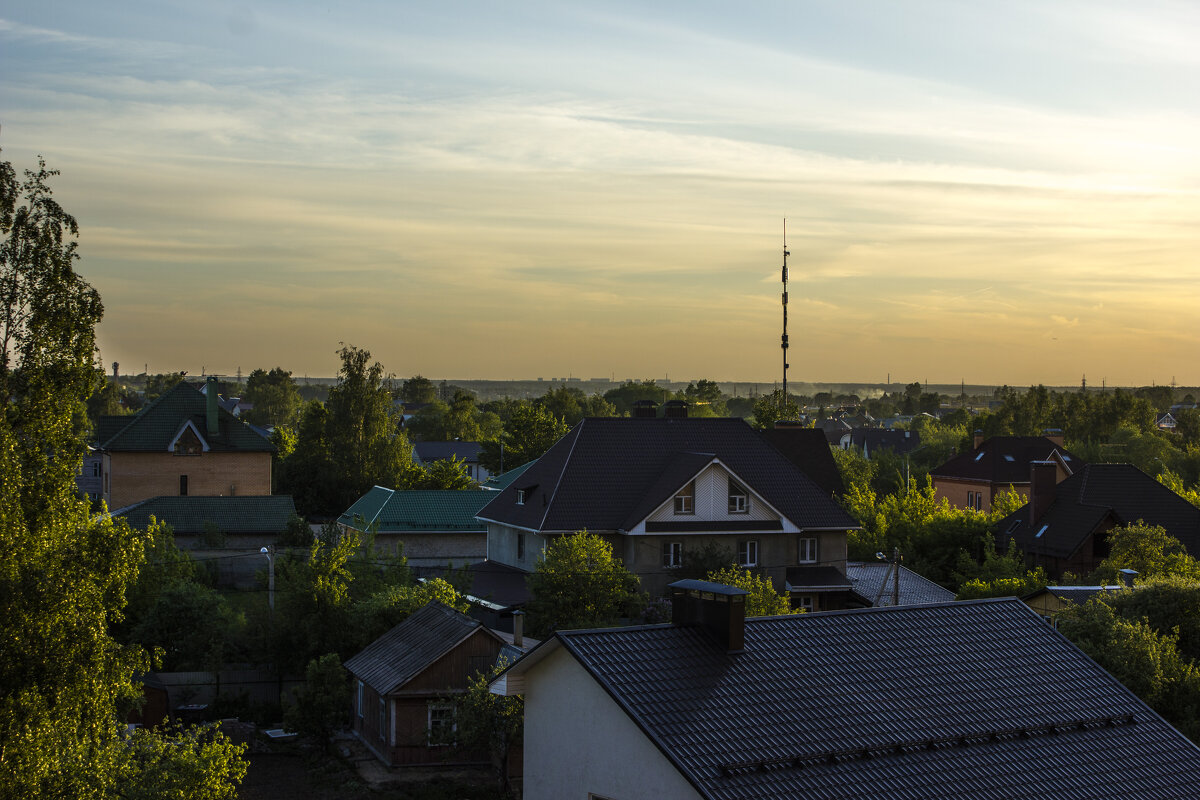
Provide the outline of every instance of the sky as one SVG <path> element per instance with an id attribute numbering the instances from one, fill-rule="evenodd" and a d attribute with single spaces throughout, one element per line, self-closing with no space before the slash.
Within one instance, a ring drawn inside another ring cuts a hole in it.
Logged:
<path id="1" fill-rule="evenodd" d="M 898 382 L 1088 385 L 1199 384 L 1200 224 L 1200 5 L 1188 2 L 856 2 L 344 2 L 0 0 L 0 156 L 25 170 L 41 155 L 60 172 L 55 196 L 81 223 L 79 271 L 100 291 L 107 311 L 98 333 L 101 360 L 128 373 L 183 370 L 227 375 L 280 365 L 298 375 L 335 375 L 340 342 L 366 348 L 394 375 L 502 379 L 566 377 L 779 380 L 784 219 L 790 258 L 790 381 Z"/>

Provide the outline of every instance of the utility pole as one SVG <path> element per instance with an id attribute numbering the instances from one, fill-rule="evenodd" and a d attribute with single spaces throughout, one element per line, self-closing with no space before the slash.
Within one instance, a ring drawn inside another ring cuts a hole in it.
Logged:
<path id="1" fill-rule="evenodd" d="M 783 324 L 781 342 L 783 368 L 781 414 L 786 413 L 788 395 L 787 386 L 788 353 L 789 343 L 787 331 L 788 281 L 788 274 L 787 259 L 790 254 L 787 248 L 786 235 L 786 217 L 783 222 L 783 253 L 782 282 L 783 286 L 782 299 Z"/>
<path id="2" fill-rule="evenodd" d="M 894 607 L 899 605 L 899 576 L 900 564 L 902 559 L 897 546 L 893 551 L 889 572 L 892 579 L 893 588 L 892 595 L 892 602 Z M 874 601 L 874 606 L 878 607 L 884 591 L 887 586 L 887 580 L 889 576 L 885 574 L 884 580 L 881 584 Z M 881 561 L 887 561 L 882 552 L 877 552 L 875 557 Z"/>

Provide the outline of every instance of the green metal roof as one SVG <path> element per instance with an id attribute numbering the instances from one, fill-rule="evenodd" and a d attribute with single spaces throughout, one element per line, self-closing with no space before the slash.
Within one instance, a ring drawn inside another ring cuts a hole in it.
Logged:
<path id="1" fill-rule="evenodd" d="M 196 432 L 208 446 L 209 452 L 274 452 L 275 448 L 270 441 L 223 408 L 217 407 L 218 435 L 209 436 L 206 421 L 207 398 L 200 391 L 185 383 L 180 383 L 150 405 L 131 417 L 102 417 L 97 428 L 102 450 L 122 452 L 165 452 L 186 423 L 190 421 Z"/>
<path id="2" fill-rule="evenodd" d="M 375 486 L 340 516 L 338 522 L 359 529 L 376 522 L 378 532 L 394 533 L 415 532 L 485 532 L 487 526 L 474 518 L 481 508 L 496 497 L 495 493 L 476 490 L 393 490 Z"/>
<path id="3" fill-rule="evenodd" d="M 505 489 L 510 485 L 535 463 L 536 459 L 520 466 L 507 471 L 498 475 L 493 475 L 486 480 L 484 487 L 489 490 L 498 491 Z"/>
<path id="4" fill-rule="evenodd" d="M 266 496 L 184 496 L 163 496 L 152 498 L 113 512 L 113 517 L 124 517 L 134 528 L 146 528 L 152 516 L 171 525 L 176 534 L 198 534 L 204 532 L 206 523 L 211 523 L 225 533 L 280 533 L 284 531 L 290 518 L 296 513 L 292 497 L 285 495 Z"/>

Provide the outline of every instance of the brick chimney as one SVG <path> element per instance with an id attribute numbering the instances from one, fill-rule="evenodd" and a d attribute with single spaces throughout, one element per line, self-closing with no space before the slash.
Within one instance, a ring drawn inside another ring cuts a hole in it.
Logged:
<path id="1" fill-rule="evenodd" d="M 744 646 L 745 597 L 749 593 L 737 587 L 704 581 L 688 579 L 670 583 L 672 606 L 672 624 L 679 626 L 700 626 L 710 630 L 728 653 L 742 653 Z"/>
<path id="2" fill-rule="evenodd" d="M 219 394 L 217 377 L 213 376 L 207 377 L 205 393 L 206 395 L 206 421 L 207 433 L 210 438 L 219 435 L 218 412 L 218 400 Z"/>
<path id="3" fill-rule="evenodd" d="M 976 429 L 973 434 L 973 449 L 978 450 L 982 444 L 984 440 L 984 435 L 982 430 Z"/>
<path id="4" fill-rule="evenodd" d="M 637 418 L 657 418 L 657 403 L 652 400 L 637 400 L 634 404 L 632 417 Z"/>
<path id="5" fill-rule="evenodd" d="M 688 418 L 689 406 L 687 401 L 679 400 L 669 400 L 664 405 L 664 416 L 667 418 Z"/>
<path id="6" fill-rule="evenodd" d="M 1050 440 L 1055 446 L 1060 448 L 1064 447 L 1064 435 L 1062 430 L 1057 428 L 1050 428 L 1042 430 L 1043 437 Z"/>
<path id="7" fill-rule="evenodd" d="M 1035 461 L 1030 464 L 1031 471 L 1029 507 L 1030 511 L 1030 525 L 1035 526 L 1051 505 L 1056 497 L 1057 477 L 1057 464 L 1052 461 Z"/>

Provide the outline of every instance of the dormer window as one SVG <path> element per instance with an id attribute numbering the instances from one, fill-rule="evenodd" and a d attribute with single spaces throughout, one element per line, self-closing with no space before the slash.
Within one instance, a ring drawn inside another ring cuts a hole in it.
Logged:
<path id="1" fill-rule="evenodd" d="M 731 479 L 728 485 L 728 512 L 732 514 L 748 513 L 748 493 L 746 489 Z"/>
<path id="2" fill-rule="evenodd" d="M 694 503 L 695 487 L 694 482 L 690 482 L 674 496 L 674 513 L 677 515 L 689 515 L 694 514 Z"/>
<path id="3" fill-rule="evenodd" d="M 174 443 L 172 451 L 174 455 L 198 455 L 202 453 L 203 449 L 203 445 L 196 433 L 189 427 L 183 431 Z"/>
<path id="4" fill-rule="evenodd" d="M 526 489 L 516 489 L 516 505 L 524 505 L 526 501 Z"/>

